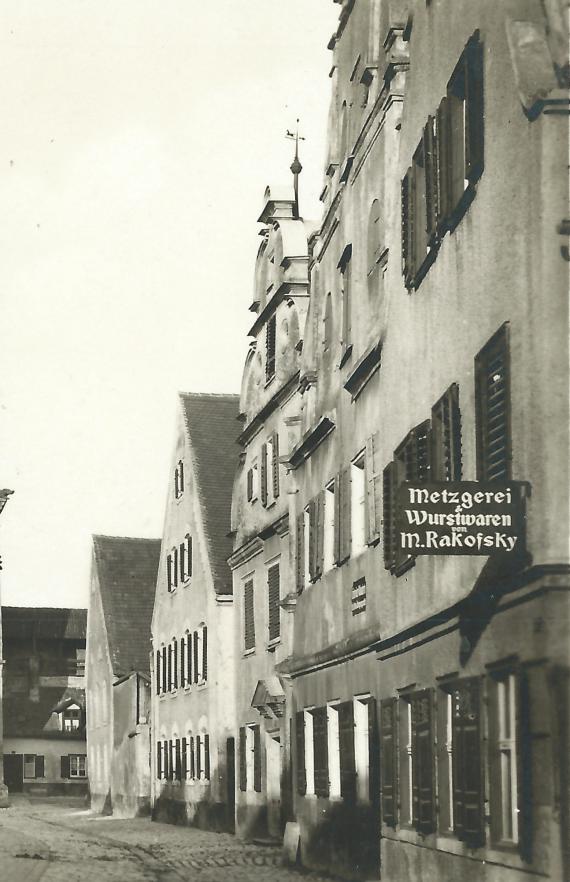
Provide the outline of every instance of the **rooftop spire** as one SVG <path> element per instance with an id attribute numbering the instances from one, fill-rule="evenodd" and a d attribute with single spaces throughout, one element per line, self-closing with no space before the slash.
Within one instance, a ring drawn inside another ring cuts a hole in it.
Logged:
<path id="1" fill-rule="evenodd" d="M 299 140 L 305 140 L 305 138 L 299 134 L 299 119 L 296 120 L 296 129 L 294 133 L 288 130 L 286 133 L 286 137 L 295 141 L 295 154 L 294 159 L 290 167 L 294 177 L 294 195 L 295 199 L 294 208 L 294 218 L 299 219 L 299 204 L 298 183 L 299 175 L 303 169 L 298 154 L 298 148 Z"/>

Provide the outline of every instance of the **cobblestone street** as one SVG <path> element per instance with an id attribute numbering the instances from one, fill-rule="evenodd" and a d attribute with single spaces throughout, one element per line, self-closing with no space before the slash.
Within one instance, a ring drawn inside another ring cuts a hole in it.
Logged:
<path id="1" fill-rule="evenodd" d="M 152 822 L 148 819 L 123 820 L 96 815 L 85 809 L 57 799 L 39 802 L 16 798 L 11 807 L 0 812 L 0 882 L 106 882 L 179 882 L 189 880 L 201 882 L 289 882 L 302 878 L 315 882 L 324 881 L 323 877 L 282 866 L 281 849 L 244 843 L 229 834 L 221 834 Z"/>

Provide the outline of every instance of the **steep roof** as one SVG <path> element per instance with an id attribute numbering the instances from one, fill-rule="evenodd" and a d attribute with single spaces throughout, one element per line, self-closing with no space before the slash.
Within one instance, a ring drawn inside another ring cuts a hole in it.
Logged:
<path id="1" fill-rule="evenodd" d="M 239 411 L 239 395 L 203 394 L 180 394 L 193 456 L 197 485 L 199 493 L 214 585 L 217 594 L 227 595 L 232 593 L 232 581 L 227 559 L 232 551 L 232 541 L 229 537 L 232 489 L 239 451 L 237 440 L 239 429 L 237 418 Z"/>
<path id="2" fill-rule="evenodd" d="M 30 639 L 33 632 L 37 638 L 77 641 L 86 641 L 87 610 L 72 608 L 49 608 L 2 606 L 2 621 L 3 637 L 5 642 L 11 639 Z"/>
<path id="3" fill-rule="evenodd" d="M 151 539 L 95 535 L 93 539 L 94 551 L 113 673 L 118 677 L 134 670 L 149 671 L 150 629 L 153 609 L 161 543 L 160 539 Z"/>
<path id="4" fill-rule="evenodd" d="M 28 693 L 6 693 L 3 700 L 4 716 L 4 736 L 9 737 L 39 737 L 52 734 L 60 734 L 57 721 L 52 716 L 53 712 L 58 712 L 72 702 L 77 703 L 83 710 L 85 706 L 85 694 L 83 689 L 61 686 L 63 687 L 40 687 L 38 699 L 32 702 Z M 80 738 L 84 738 L 84 730 L 82 728 L 76 735 Z"/>

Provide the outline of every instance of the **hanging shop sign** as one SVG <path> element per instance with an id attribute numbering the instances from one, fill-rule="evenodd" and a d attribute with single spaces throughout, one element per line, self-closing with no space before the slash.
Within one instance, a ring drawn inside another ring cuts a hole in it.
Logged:
<path id="1" fill-rule="evenodd" d="M 525 501 L 528 485 L 523 482 L 494 483 L 488 482 L 428 482 L 422 483 L 402 482 L 398 494 L 397 533 L 398 551 L 400 555 L 490 555 L 498 553 L 517 554 L 525 549 Z"/>

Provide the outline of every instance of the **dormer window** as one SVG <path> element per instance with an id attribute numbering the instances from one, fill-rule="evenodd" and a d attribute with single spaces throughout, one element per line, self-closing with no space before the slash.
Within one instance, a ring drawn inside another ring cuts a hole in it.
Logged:
<path id="1" fill-rule="evenodd" d="M 80 708 L 76 707 L 70 707 L 63 711 L 62 710 L 61 717 L 62 731 L 68 733 L 75 732 L 80 729 L 81 717 L 81 713 Z"/>
<path id="2" fill-rule="evenodd" d="M 175 483 L 175 497 L 179 498 L 183 495 L 184 489 L 184 464 L 182 460 L 179 460 L 178 465 L 176 466 L 174 479 Z"/>

